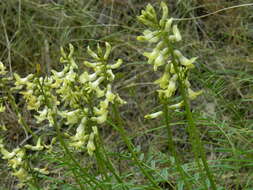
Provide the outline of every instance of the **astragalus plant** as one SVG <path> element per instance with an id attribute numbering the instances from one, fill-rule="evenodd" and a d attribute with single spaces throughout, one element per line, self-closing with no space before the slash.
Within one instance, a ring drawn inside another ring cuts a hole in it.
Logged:
<path id="1" fill-rule="evenodd" d="M 175 109 L 184 109 L 187 117 L 188 124 L 187 128 L 190 135 L 190 139 L 195 159 L 200 171 L 202 171 L 202 164 L 211 188 L 216 190 L 216 186 L 211 172 L 208 165 L 204 149 L 200 137 L 198 129 L 196 126 L 190 107 L 190 101 L 193 100 L 203 92 L 201 91 L 193 91 L 189 79 L 190 72 L 194 67 L 194 63 L 197 59 L 197 57 L 189 58 L 183 55 L 180 49 L 179 42 L 183 40 L 177 25 L 174 22 L 175 19 L 168 17 L 168 7 L 163 1 L 161 4 L 162 11 L 162 15 L 160 19 L 152 5 L 148 4 L 146 10 L 142 10 L 142 14 L 137 18 L 140 22 L 147 26 L 147 30 L 144 30 L 143 35 L 136 38 L 140 41 L 149 43 L 153 47 L 152 51 L 143 53 L 144 56 L 148 58 L 148 64 L 153 65 L 153 69 L 155 72 L 159 69 L 163 68 L 163 73 L 161 77 L 153 83 L 158 84 L 161 89 L 157 90 L 159 98 L 163 107 L 163 109 L 145 116 L 146 119 L 152 119 L 163 115 L 168 131 L 168 144 L 173 156 L 176 160 L 177 168 L 185 182 L 189 190 L 191 185 L 188 181 L 187 173 L 183 170 L 178 154 L 172 139 L 173 138 L 171 129 L 169 123 L 169 112 Z M 209 188 L 204 178 L 202 181 L 206 189 Z M 178 102 L 174 102 L 174 99 L 179 100 Z M 178 99 L 174 97 L 178 95 Z"/>
<path id="2" fill-rule="evenodd" d="M 126 103 L 113 89 L 113 82 L 115 78 L 113 70 L 118 69 L 123 62 L 120 58 L 114 63 L 110 63 L 109 56 L 112 48 L 109 43 L 105 43 L 103 49 L 99 43 L 95 52 L 88 46 L 87 51 L 91 59 L 80 64 L 74 60 L 74 46 L 70 44 L 68 52 L 61 48 L 61 56 L 60 61 L 62 70 L 58 71 L 54 70 L 47 76 L 42 76 L 39 66 L 36 73 L 22 77 L 16 73 L 8 73 L 4 65 L 0 61 L 0 90 L 1 94 L 0 101 L 0 114 L 4 114 L 8 110 L 12 109 L 20 125 L 24 131 L 25 136 L 24 140 L 11 150 L 7 145 L 4 133 L 0 133 L 0 151 L 2 158 L 7 161 L 13 175 L 19 179 L 19 187 L 31 186 L 39 189 L 37 176 L 41 175 L 50 179 L 51 168 L 43 162 L 39 163 L 39 167 L 35 167 L 36 163 L 33 158 L 41 154 L 49 155 L 53 153 L 63 154 L 64 163 L 73 174 L 71 178 L 75 180 L 80 189 L 153 189 L 162 189 L 156 176 L 158 172 L 150 167 L 145 161 L 145 157 L 135 145 L 124 126 L 124 122 L 117 107 Z M 162 14 L 161 19 L 150 3 L 137 19 L 148 27 L 137 39 L 150 44 L 152 50 L 142 54 L 148 58 L 148 64 L 152 65 L 154 72 L 163 71 L 162 77 L 153 82 L 159 86 L 158 96 L 163 108 L 145 116 L 146 119 L 154 119 L 163 116 L 168 132 L 168 147 L 175 162 L 177 171 L 185 185 L 186 189 L 193 189 L 200 184 L 192 179 L 192 172 L 183 167 L 183 163 L 174 143 L 170 121 L 170 113 L 176 109 L 184 111 L 188 124 L 187 129 L 198 169 L 204 189 L 216 189 L 214 178 L 208 164 L 200 136 L 190 106 L 190 102 L 199 96 L 203 91 L 193 91 L 190 81 L 190 74 L 198 57 L 187 58 L 180 47 L 182 37 L 174 19 L 169 17 L 167 4 L 161 2 Z M 110 125 L 118 131 L 129 151 L 124 157 L 133 164 L 126 173 L 122 174 L 119 169 L 115 169 L 109 153 L 105 148 L 99 130 L 103 124 Z M 19 105 L 15 100 L 20 94 L 25 102 L 25 107 L 33 115 L 33 126 L 26 122 Z M 84 164 L 84 155 L 93 161 Z M 8 131 L 8 127 L 2 125 L 0 129 Z M 130 170 L 137 167 L 136 174 Z M 113 114 L 110 115 L 110 107 Z M 4 124 L 0 117 L 0 122 Z M 141 178 L 136 181 L 136 177 Z M 136 188 L 135 185 L 141 185 Z"/>
<path id="3" fill-rule="evenodd" d="M 38 68 L 37 73 L 29 75 L 23 78 L 16 73 L 11 77 L 7 77 L 8 73 L 3 63 L 0 62 L 1 88 L 4 95 L 0 101 L 0 111 L 4 113 L 5 109 L 4 102 L 13 106 L 16 110 L 20 123 L 24 129 L 28 139 L 32 137 L 34 144 L 28 144 L 28 140 L 9 152 L 4 145 L 3 137 L 0 142 L 0 150 L 3 159 L 7 160 L 9 165 L 13 170 L 13 175 L 18 177 L 21 186 L 31 183 L 32 173 L 39 172 L 45 175 L 51 173 L 44 168 L 33 168 L 26 157 L 26 152 L 37 151 L 52 151 L 53 145 L 59 142 L 71 162 L 79 167 L 79 170 L 92 182 L 87 183 L 96 183 L 95 176 L 90 177 L 73 155 L 73 152 L 87 152 L 89 156 L 93 156 L 96 151 L 96 147 L 101 145 L 99 139 L 98 128 L 107 120 L 110 104 L 116 103 L 120 105 L 125 103 L 118 94 L 113 92 L 112 87 L 112 83 L 115 77 L 113 70 L 119 68 L 122 63 L 121 58 L 115 64 L 110 64 L 108 59 L 111 51 L 111 47 L 109 43 L 105 43 L 105 53 L 98 43 L 97 48 L 97 52 L 92 51 L 88 46 L 87 51 L 93 60 L 83 62 L 84 71 L 81 70 L 73 58 L 74 48 L 70 43 L 69 48 L 68 54 L 61 47 L 61 56 L 60 60 L 63 69 L 60 71 L 52 70 L 50 76 L 41 77 Z M 34 117 L 38 125 L 49 127 L 49 130 L 54 131 L 55 137 L 51 137 L 50 143 L 44 141 L 47 135 L 43 134 L 43 130 L 36 132 L 32 127 L 27 125 L 19 112 L 13 96 L 10 94 L 13 92 L 21 94 L 25 101 L 27 109 L 34 113 Z M 14 81 L 13 87 L 9 89 L 9 82 Z M 98 156 L 101 162 L 102 159 L 100 154 L 96 152 L 96 157 Z M 84 189 L 83 185 L 79 182 L 80 187 Z M 112 170 L 112 165 L 109 169 Z"/>

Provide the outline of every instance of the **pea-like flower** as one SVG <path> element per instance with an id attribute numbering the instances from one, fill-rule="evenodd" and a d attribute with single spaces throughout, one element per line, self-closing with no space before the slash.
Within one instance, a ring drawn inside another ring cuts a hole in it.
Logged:
<path id="1" fill-rule="evenodd" d="M 36 146 L 28 145 L 30 144 L 25 145 L 25 148 L 28 149 L 35 151 L 40 151 L 44 149 L 44 146 L 41 145 L 41 138 L 38 138 Z"/>
<path id="2" fill-rule="evenodd" d="M 159 111 L 154 113 L 146 115 L 145 114 L 145 118 L 148 119 L 153 119 L 158 117 L 163 114 L 163 111 Z"/>
<path id="3" fill-rule="evenodd" d="M 5 75 L 7 73 L 6 68 L 2 62 L 0 60 L 0 73 L 1 75 Z"/>
<path id="4" fill-rule="evenodd" d="M 175 55 L 178 59 L 181 65 L 182 65 L 188 68 L 194 68 L 193 62 L 194 63 L 196 61 L 197 57 L 194 57 L 190 59 L 188 59 L 184 56 L 182 54 L 179 50 L 174 50 L 174 53 Z"/>
<path id="5" fill-rule="evenodd" d="M 95 135 L 94 133 L 91 133 L 89 137 L 89 140 L 87 146 L 87 150 L 89 155 L 92 156 L 94 151 L 95 151 L 96 147 L 95 149 L 94 139 Z"/>
<path id="6" fill-rule="evenodd" d="M 171 98 L 175 95 L 177 90 L 178 90 L 179 82 L 184 85 L 187 90 L 188 88 L 188 96 L 191 101 L 203 92 L 201 91 L 194 92 L 190 87 L 190 84 L 188 80 L 188 74 L 190 69 L 194 68 L 194 63 L 198 57 L 194 57 L 189 59 L 184 56 L 180 51 L 175 49 L 175 44 L 183 39 L 177 25 L 172 22 L 176 19 L 168 18 L 168 7 L 163 1 L 161 4 L 162 12 L 162 16 L 159 21 L 157 17 L 154 8 L 149 4 L 146 8 L 138 18 L 140 22 L 141 22 L 149 28 L 143 31 L 143 35 L 136 38 L 140 41 L 145 41 L 149 43 L 156 44 L 154 48 L 149 52 L 144 52 L 143 55 L 148 58 L 148 64 L 153 65 L 153 70 L 157 71 L 159 67 L 163 67 L 164 69 L 162 76 L 157 80 L 154 83 L 159 85 L 160 89 L 157 90 L 160 99 L 162 100 Z M 168 106 L 169 109 L 178 109 L 184 106 L 185 102 L 182 100 L 177 103 Z M 164 112 L 159 111 L 158 112 L 151 114 L 146 115 L 145 118 L 152 119 L 158 117 Z"/>

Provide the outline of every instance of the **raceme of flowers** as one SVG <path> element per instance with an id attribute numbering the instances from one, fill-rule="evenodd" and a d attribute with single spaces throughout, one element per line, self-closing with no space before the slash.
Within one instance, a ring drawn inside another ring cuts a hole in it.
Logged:
<path id="1" fill-rule="evenodd" d="M 148 64 L 154 65 L 153 66 L 154 71 L 157 71 L 159 67 L 163 67 L 164 69 L 163 75 L 157 80 L 153 83 L 158 84 L 161 89 L 157 90 L 160 99 L 167 99 L 173 97 L 178 88 L 180 79 L 187 89 L 189 99 L 192 100 L 202 93 L 202 91 L 193 91 L 190 87 L 190 83 L 188 79 L 189 75 L 189 70 L 194 68 L 194 63 L 198 57 L 194 57 L 189 59 L 184 56 L 181 51 L 180 51 L 175 48 L 178 42 L 182 40 L 182 37 L 178 28 L 176 24 L 173 24 L 173 18 L 168 18 L 168 7 L 163 1 L 161 4 L 162 11 L 162 15 L 160 20 L 159 20 L 156 12 L 152 5 L 148 4 L 145 10 L 142 10 L 141 14 L 137 19 L 149 28 L 143 31 L 143 35 L 137 37 L 137 40 L 148 43 L 153 44 L 154 48 L 151 52 L 144 52 L 144 56 L 148 58 Z M 159 111 L 154 113 L 146 115 L 145 118 L 150 119 L 156 118 L 163 114 L 163 111 Z M 177 109 L 185 105 L 183 100 L 175 104 L 169 106 L 170 109 Z"/>
<path id="2" fill-rule="evenodd" d="M 5 66 L 0 62 L 1 87 L 5 85 L 3 82 L 4 79 L 8 80 L 15 79 L 15 86 L 10 90 L 19 92 L 26 101 L 28 110 L 32 110 L 36 111 L 35 118 L 38 123 L 48 122 L 49 126 L 54 126 L 60 123 L 72 127 L 76 127 L 75 134 L 64 133 L 67 138 L 68 145 L 74 149 L 78 150 L 82 150 L 86 149 L 88 154 L 92 156 L 96 148 L 95 145 L 96 136 L 98 135 L 98 126 L 102 124 L 107 120 L 110 104 L 125 104 L 126 102 L 120 98 L 118 94 L 113 92 L 112 87 L 112 83 L 115 77 L 113 71 L 122 65 L 122 59 L 117 60 L 115 64 L 109 64 L 108 60 L 111 50 L 111 45 L 106 43 L 105 53 L 98 43 L 97 48 L 97 52 L 92 51 L 88 46 L 87 51 L 93 60 L 92 62 L 84 61 L 83 64 L 87 69 L 80 73 L 80 69 L 73 58 L 74 48 L 70 43 L 69 48 L 69 53 L 67 53 L 61 48 L 61 55 L 60 62 L 64 65 L 61 71 L 52 70 L 51 76 L 42 77 L 38 74 L 31 74 L 22 78 L 16 73 L 13 74 L 13 78 L 1 77 L 7 74 Z M 37 151 L 41 151 L 45 149 L 51 150 L 53 142 L 55 138 L 52 139 L 51 145 L 46 145 L 39 136 L 36 145 L 25 144 L 25 146 L 19 147 L 10 152 L 4 148 L 3 140 L 0 141 L 0 151 L 3 156 L 2 158 L 8 160 L 9 165 L 14 170 L 13 175 L 17 176 L 21 183 L 21 185 L 30 179 L 27 168 L 27 164 L 24 160 L 26 150 Z M 48 174 L 47 169 L 34 168 L 33 170 L 41 173 Z M 0 105 L 0 112 L 5 112 L 5 107 L 1 98 Z"/>

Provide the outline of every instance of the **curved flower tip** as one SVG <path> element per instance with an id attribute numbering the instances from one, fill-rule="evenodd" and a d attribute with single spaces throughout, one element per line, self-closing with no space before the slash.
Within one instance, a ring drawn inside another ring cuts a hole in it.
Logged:
<path id="1" fill-rule="evenodd" d="M 92 128 L 94 135 L 98 135 L 98 130 L 97 126 L 93 126 Z"/>
<path id="2" fill-rule="evenodd" d="M 144 116 L 145 119 L 153 119 L 158 117 L 163 114 L 163 111 L 160 111 L 150 114 Z"/>
<path id="3" fill-rule="evenodd" d="M 74 52 L 74 47 L 70 42 L 69 47 L 69 52 L 70 50 L 68 57 L 69 59 L 73 57 L 72 56 Z"/>
<path id="4" fill-rule="evenodd" d="M 189 59 L 184 56 L 183 55 L 179 50 L 174 50 L 174 53 L 175 55 L 178 59 L 180 63 L 180 64 L 188 68 L 194 68 L 193 62 L 194 63 L 196 61 L 197 57 L 192 57 L 194 58 Z"/>
<path id="5" fill-rule="evenodd" d="M 15 84 L 17 87 L 21 87 L 21 86 L 29 84 L 30 80 L 35 76 L 32 74 L 30 74 L 23 78 L 22 78 L 16 73 L 14 73 L 14 77 L 16 81 L 15 80 Z"/>
<path id="6" fill-rule="evenodd" d="M 170 105 L 169 108 L 172 109 L 178 109 L 184 106 L 184 101 L 182 101 L 176 104 Z"/>
<path id="7" fill-rule="evenodd" d="M 61 62 L 65 59 L 67 58 L 67 56 L 63 48 L 63 47 L 60 48 L 62 59 L 61 57 L 62 61 Z"/>
<path id="8" fill-rule="evenodd" d="M 174 25 L 172 29 L 173 31 L 173 35 L 171 35 L 169 36 L 169 40 L 176 42 L 178 42 L 182 40 L 182 37 L 178 28 L 177 25 Z"/>
<path id="9" fill-rule="evenodd" d="M 39 168 L 34 168 L 34 171 L 36 171 L 42 174 L 47 175 L 50 173 L 47 169 L 48 168 L 41 168 L 43 169 Z"/>
<path id="10" fill-rule="evenodd" d="M 163 12 L 161 20 L 163 20 L 167 19 L 169 10 L 168 11 L 168 7 L 166 3 L 162 1 L 160 5 L 162 9 L 162 13 Z"/>
<path id="11" fill-rule="evenodd" d="M 158 67 L 159 67 L 165 64 L 165 57 L 161 54 L 155 59 L 154 64 L 154 71 L 157 71 Z"/>
<path id="12" fill-rule="evenodd" d="M 107 42 L 106 43 L 106 51 L 104 55 L 104 59 L 107 60 L 110 54 L 112 48 L 110 44 Z"/>
<path id="13" fill-rule="evenodd" d="M 171 18 L 167 20 L 165 24 L 165 30 L 166 32 L 170 32 L 171 31 L 171 27 L 173 20 L 173 18 Z"/>
<path id="14" fill-rule="evenodd" d="M 122 59 L 118 59 L 116 63 L 112 65 L 110 65 L 111 70 L 112 69 L 116 69 L 120 67 L 123 62 L 123 60 Z"/>
<path id="15" fill-rule="evenodd" d="M 104 123 L 107 119 L 108 111 L 107 110 L 103 110 L 101 115 L 100 115 L 96 117 L 92 117 L 91 120 L 98 123 L 99 124 L 100 124 Z"/>
<path id="16" fill-rule="evenodd" d="M 20 168 L 20 169 L 12 174 L 17 177 L 18 177 L 20 181 L 26 181 L 28 177 L 28 173 L 24 168 Z"/>
<path id="17" fill-rule="evenodd" d="M 0 60 L 0 74 L 2 74 L 3 75 L 7 73 L 6 70 L 6 68 L 2 62 Z"/>
<path id="18" fill-rule="evenodd" d="M 87 53 L 93 58 L 97 60 L 99 60 L 99 58 L 97 54 L 93 51 L 91 50 L 89 46 L 87 48 Z"/>
<path id="19" fill-rule="evenodd" d="M 196 92 L 189 88 L 188 87 L 188 91 L 189 99 L 192 100 L 197 99 L 195 98 L 200 95 L 205 91 L 201 90 Z"/>
<path id="20" fill-rule="evenodd" d="M 0 113 L 4 112 L 5 110 L 5 106 L 1 104 L 0 105 Z"/>
<path id="21" fill-rule="evenodd" d="M 143 55 L 148 58 L 148 64 L 152 64 L 155 59 L 159 56 L 159 50 L 155 49 L 151 52 L 144 52 L 144 54 Z"/>
<path id="22" fill-rule="evenodd" d="M 89 140 L 87 144 L 87 150 L 89 155 L 92 156 L 94 151 L 95 151 L 96 147 L 95 148 L 94 140 L 95 134 L 93 133 L 91 133 L 89 137 Z"/>
<path id="23" fill-rule="evenodd" d="M 39 138 L 37 142 L 36 146 L 28 145 L 30 144 L 25 145 L 25 148 L 35 151 L 39 151 L 44 149 L 44 146 L 41 145 L 41 138 Z"/>
<path id="24" fill-rule="evenodd" d="M 162 76 L 162 77 L 155 81 L 154 82 L 155 84 L 159 84 L 160 88 L 165 89 L 166 89 L 166 88 L 168 85 L 170 77 L 170 74 L 167 72 L 165 72 Z"/>

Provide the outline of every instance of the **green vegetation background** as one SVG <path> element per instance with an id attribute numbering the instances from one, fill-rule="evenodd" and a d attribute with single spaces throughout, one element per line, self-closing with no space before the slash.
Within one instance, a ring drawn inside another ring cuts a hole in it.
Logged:
<path id="1" fill-rule="evenodd" d="M 142 53 L 146 48 L 136 41 L 136 37 L 143 30 L 143 26 L 137 22 L 136 17 L 147 3 L 152 3 L 155 7 L 159 7 L 159 1 L 153 0 L 124 0 L 114 2 L 102 0 L 4 0 L 0 2 L 0 60 L 6 64 L 9 70 L 17 72 L 23 76 L 35 71 L 39 64 L 43 75 L 49 74 L 50 70 L 59 68 L 60 46 L 66 47 L 71 42 L 76 48 L 75 57 L 79 63 L 87 57 L 85 49 L 88 45 L 92 47 L 98 42 L 109 41 L 114 47 L 112 59 L 122 58 L 124 62 L 122 68 L 118 71 L 116 89 L 128 103 L 121 109 L 121 114 L 125 121 L 126 127 L 134 144 L 150 157 L 146 159 L 156 163 L 157 170 L 161 170 L 168 159 L 165 129 L 160 120 L 146 122 L 143 118 L 145 114 L 149 113 L 159 105 L 155 92 L 156 88 L 152 83 L 158 76 L 152 73 L 152 68 L 147 66 Z M 185 40 L 183 49 L 190 57 L 199 56 L 195 70 L 191 76 L 192 84 L 195 89 L 204 89 L 205 93 L 193 103 L 192 108 L 206 148 L 208 160 L 212 160 L 211 165 L 220 186 L 226 189 L 253 189 L 253 139 L 253 25 L 253 6 L 239 6 L 253 1 L 249 0 L 239 0 L 235 1 L 223 0 L 167 0 L 171 16 L 175 18 L 190 18 L 179 22 L 180 29 Z M 172 125 L 176 144 L 180 151 L 184 156 L 184 162 L 190 165 L 193 159 L 188 142 L 188 134 L 184 132 L 185 116 L 179 111 L 172 114 L 173 121 Z M 24 135 L 18 124 L 16 117 L 11 113 L 2 116 L 8 124 L 9 133 L 7 137 L 10 146 L 14 147 L 23 139 Z M 123 152 L 127 149 L 114 130 L 106 126 L 100 129 L 107 145 L 113 154 Z M 0 189 L 11 189 L 15 180 L 10 174 L 4 161 L 0 159 Z M 131 170 L 126 163 L 115 160 L 115 165 L 122 170 Z M 228 7 L 234 7 L 203 17 L 197 17 L 221 10 Z M 33 124 L 30 113 L 26 113 L 28 123 Z M 178 183 L 171 177 L 172 184 Z M 59 175 L 65 171 L 57 170 Z M 140 184 L 142 179 L 136 179 Z"/>

